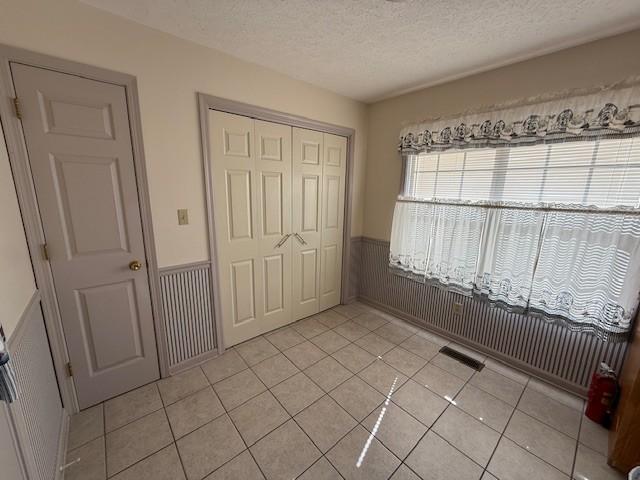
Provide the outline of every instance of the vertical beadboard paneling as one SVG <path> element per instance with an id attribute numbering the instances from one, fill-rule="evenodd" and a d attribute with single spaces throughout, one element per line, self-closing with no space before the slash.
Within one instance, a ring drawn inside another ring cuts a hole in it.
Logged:
<path id="1" fill-rule="evenodd" d="M 52 480 L 56 478 L 58 457 L 64 414 L 54 371 L 39 298 L 32 302 L 20 323 L 10 338 L 8 344 L 12 362 L 15 370 L 18 387 L 18 399 L 10 410 L 21 417 L 19 422 L 28 443 L 29 453 L 32 457 L 37 480 Z"/>
<path id="2" fill-rule="evenodd" d="M 215 330 L 212 297 L 212 287 L 210 266 L 208 262 L 160 270 L 163 315 L 167 339 L 169 366 L 170 368 L 215 350 L 216 346 Z"/>
<path id="3" fill-rule="evenodd" d="M 501 355 L 508 357 L 559 380 L 559 384 L 575 386 L 577 390 L 582 390 L 588 386 L 591 374 L 600 362 L 605 361 L 619 374 L 628 344 L 603 342 L 592 336 L 577 332 L 573 332 L 559 325 L 548 323 L 538 318 L 505 311 L 488 303 L 447 291 L 432 285 L 419 283 L 390 273 L 388 267 L 389 243 L 363 237 L 360 242 L 359 294 L 361 298 L 403 314 L 425 328 L 434 327 Z M 455 301 L 463 304 L 463 312 L 461 316 L 453 315 L 452 306 Z"/>
<path id="4" fill-rule="evenodd" d="M 352 237 L 350 240 L 351 244 L 350 251 L 349 267 L 350 269 L 349 273 L 348 298 L 353 299 L 357 298 L 359 290 L 361 259 L 361 253 L 362 237 Z"/>

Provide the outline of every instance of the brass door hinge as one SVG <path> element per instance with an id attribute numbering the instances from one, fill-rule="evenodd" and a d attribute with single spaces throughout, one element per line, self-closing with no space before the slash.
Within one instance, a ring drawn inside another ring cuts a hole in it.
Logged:
<path id="1" fill-rule="evenodd" d="M 18 119 L 22 120 L 22 116 L 20 102 L 18 97 L 14 97 L 16 98 L 13 98 L 13 102 L 15 114 Z"/>
<path id="2" fill-rule="evenodd" d="M 47 244 L 45 243 L 43 244 L 42 245 L 42 251 L 44 260 L 49 261 L 49 257 Z"/>
<path id="3" fill-rule="evenodd" d="M 72 366 L 70 362 L 69 361 L 66 365 L 66 370 L 68 378 L 69 377 L 73 377 L 73 371 Z"/>

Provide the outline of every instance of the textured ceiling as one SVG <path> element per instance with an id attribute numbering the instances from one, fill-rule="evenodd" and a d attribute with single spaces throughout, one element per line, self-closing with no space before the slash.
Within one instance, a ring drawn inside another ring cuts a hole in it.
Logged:
<path id="1" fill-rule="evenodd" d="M 261 65 L 358 100 L 371 101 L 456 78 L 632 29 L 640 26 L 640 0 L 402 0 L 198 0 L 81 0 L 86 3 L 151 27 Z"/>

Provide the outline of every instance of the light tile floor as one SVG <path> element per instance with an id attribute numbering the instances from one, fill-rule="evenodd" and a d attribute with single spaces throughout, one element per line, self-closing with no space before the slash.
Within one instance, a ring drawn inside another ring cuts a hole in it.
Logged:
<path id="1" fill-rule="evenodd" d="M 175 376 L 145 386 L 77 414 L 71 419 L 66 462 L 75 462 L 66 470 L 66 480 L 115 480 L 322 479 L 501 479 L 552 479 L 603 480 L 624 478 L 606 465 L 607 431 L 583 417 L 583 400 L 534 379 L 461 346 L 451 345 L 486 363 L 481 373 L 437 352 L 448 341 L 358 303 L 338 307 L 231 348 L 221 356 Z"/>

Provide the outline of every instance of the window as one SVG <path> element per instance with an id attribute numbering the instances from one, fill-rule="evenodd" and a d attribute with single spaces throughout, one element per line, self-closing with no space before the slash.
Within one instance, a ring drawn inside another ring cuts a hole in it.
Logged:
<path id="1" fill-rule="evenodd" d="M 620 139 L 608 139 L 498 148 L 477 148 L 436 153 L 424 153 L 407 156 L 403 196 L 416 199 L 431 200 L 450 200 L 568 204 L 604 207 L 627 206 L 640 207 L 640 137 Z"/>
<path id="2" fill-rule="evenodd" d="M 640 291 L 640 203 L 640 136 L 623 138 L 592 138 L 568 142 L 505 146 L 497 148 L 465 148 L 405 155 L 405 177 L 394 215 L 390 257 L 390 265 L 395 272 L 423 281 L 433 281 L 464 294 L 475 295 L 523 312 L 535 313 L 564 322 L 572 328 L 592 332 L 607 338 L 630 331 Z"/>

